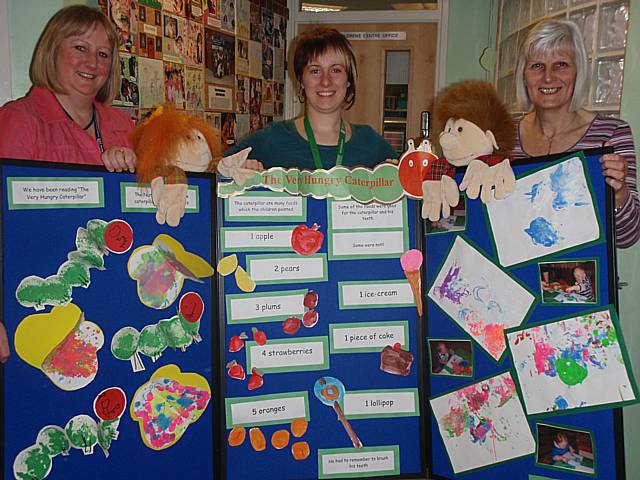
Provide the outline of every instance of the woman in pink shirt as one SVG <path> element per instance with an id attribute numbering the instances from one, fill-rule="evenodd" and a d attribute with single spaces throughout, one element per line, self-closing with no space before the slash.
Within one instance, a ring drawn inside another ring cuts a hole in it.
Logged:
<path id="1" fill-rule="evenodd" d="M 120 66 L 117 34 L 108 18 L 100 10 L 81 5 L 74 5 L 58 11 L 49 21 L 39 39 L 30 65 L 30 76 L 33 86 L 25 97 L 8 103 L 0 108 L 0 157 L 5 158 L 99 165 L 103 165 L 110 171 L 134 171 L 136 158 L 127 136 L 134 126 L 127 115 L 109 106 L 120 87 Z"/>
<path id="2" fill-rule="evenodd" d="M 75 5 L 60 10 L 48 22 L 36 46 L 30 68 L 30 76 L 33 86 L 25 97 L 8 103 L 0 108 L 0 158 L 49 161 L 54 162 L 103 165 L 110 171 L 135 171 L 136 156 L 127 137 L 134 125 L 127 115 L 109 106 L 120 87 L 120 73 L 117 34 L 107 17 L 101 11 L 82 5 Z M 9 347 L 4 326 L 0 322 L 0 364 L 9 358 Z"/>

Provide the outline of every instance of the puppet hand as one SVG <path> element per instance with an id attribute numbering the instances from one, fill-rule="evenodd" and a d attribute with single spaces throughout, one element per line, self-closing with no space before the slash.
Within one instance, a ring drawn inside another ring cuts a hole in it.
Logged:
<path id="1" fill-rule="evenodd" d="M 515 183 L 516 179 L 510 164 L 509 159 L 505 159 L 500 163 L 491 167 L 495 172 L 495 199 L 502 199 L 515 190 Z"/>
<path id="2" fill-rule="evenodd" d="M 454 207 L 458 205 L 459 200 L 459 196 L 458 187 L 454 179 L 444 174 L 441 179 L 441 189 L 442 211 L 442 218 L 448 218 L 450 214 L 450 207 Z"/>
<path id="3" fill-rule="evenodd" d="M 460 191 L 467 190 L 467 197 L 471 199 L 476 199 L 480 193 L 481 187 L 483 190 L 483 202 L 485 202 L 484 198 L 490 196 L 492 183 L 489 178 L 490 174 L 490 167 L 482 161 L 476 159 L 471 161 L 467 167 L 464 177 L 460 185 Z M 489 191 L 485 194 L 485 189 Z M 488 182 L 490 184 L 487 189 Z"/>
<path id="4" fill-rule="evenodd" d="M 232 178 L 235 182 L 237 184 L 241 186 L 249 179 L 255 176 L 256 171 L 261 171 L 262 164 L 257 165 L 258 161 L 246 160 L 251 150 L 251 146 L 235 154 L 223 158 L 220 162 L 217 167 L 218 172 L 225 177 Z"/>
<path id="5" fill-rule="evenodd" d="M 131 149 L 126 147 L 110 147 L 101 154 L 101 159 L 106 168 L 110 173 L 115 171 L 120 172 L 124 171 L 135 172 L 135 168 L 137 159 L 135 152 Z"/>
<path id="6" fill-rule="evenodd" d="M 151 181 L 152 199 L 154 204 L 157 208 L 156 219 L 159 224 L 164 224 L 165 222 L 170 226 L 177 226 L 184 213 L 186 205 L 186 198 L 188 189 L 188 185 L 182 183 L 165 185 L 162 177 L 156 177 Z"/>
<path id="7" fill-rule="evenodd" d="M 5 363 L 8 359 L 10 355 L 10 352 L 8 340 L 5 328 L 3 324 L 4 323 L 0 323 L 0 363 Z"/>
<path id="8" fill-rule="evenodd" d="M 457 205 L 459 197 L 458 191 L 454 180 L 444 175 L 441 180 L 428 180 L 422 182 L 423 199 L 422 218 L 428 219 L 432 221 L 438 221 L 441 217 L 441 209 L 442 211 L 442 217 L 447 218 L 450 213 L 450 207 Z"/>

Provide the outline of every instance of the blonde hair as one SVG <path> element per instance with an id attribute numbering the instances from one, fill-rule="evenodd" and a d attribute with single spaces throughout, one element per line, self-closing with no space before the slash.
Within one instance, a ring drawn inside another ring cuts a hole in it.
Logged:
<path id="1" fill-rule="evenodd" d="M 30 79 L 34 86 L 45 88 L 54 92 L 63 94 L 67 93 L 59 82 L 56 63 L 60 46 L 63 41 L 69 37 L 81 35 L 94 29 L 100 25 L 104 28 L 111 47 L 111 66 L 108 78 L 96 96 L 96 101 L 105 104 L 110 104 L 120 88 L 121 77 L 119 71 L 120 60 L 118 50 L 119 43 L 117 34 L 112 23 L 100 10 L 83 5 L 74 5 L 59 10 L 47 23 L 36 45 L 30 65 Z"/>
<path id="2" fill-rule="evenodd" d="M 356 98 L 356 83 L 357 71 L 355 55 L 349 42 L 346 37 L 334 28 L 322 27 L 318 27 L 302 34 L 297 41 L 293 58 L 293 69 L 298 85 L 299 97 L 304 95 L 304 89 L 301 88 L 302 84 L 302 79 L 305 67 L 312 61 L 318 57 L 323 55 L 330 50 L 334 50 L 344 65 L 347 74 L 349 85 L 347 89 L 345 97 L 346 109 L 352 108 Z M 305 101 L 301 97 L 301 102 Z"/>

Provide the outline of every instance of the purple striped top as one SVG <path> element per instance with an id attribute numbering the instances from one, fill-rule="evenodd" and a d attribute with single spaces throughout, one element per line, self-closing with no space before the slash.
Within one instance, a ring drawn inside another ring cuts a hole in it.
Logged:
<path id="1" fill-rule="evenodd" d="M 640 205 L 636 182 L 636 157 L 632 133 L 629 125 L 621 119 L 604 117 L 598 114 L 594 119 L 584 136 L 569 150 L 578 150 L 602 147 L 607 140 L 614 148 L 614 152 L 628 160 L 628 171 L 625 180 L 629 188 L 630 196 L 623 206 L 617 210 L 615 217 L 616 245 L 620 248 L 627 248 L 633 245 L 640 237 Z M 515 146 L 510 156 L 512 160 L 519 160 L 531 156 L 522 150 L 519 127 L 522 117 L 517 119 L 518 132 Z"/>

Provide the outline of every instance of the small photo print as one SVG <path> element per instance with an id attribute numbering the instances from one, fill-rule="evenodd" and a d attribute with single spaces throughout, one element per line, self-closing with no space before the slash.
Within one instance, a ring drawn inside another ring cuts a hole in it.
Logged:
<path id="1" fill-rule="evenodd" d="M 537 424 L 537 442 L 536 463 L 540 465 L 559 469 L 588 474 L 595 474 L 595 464 L 593 438 L 590 432 L 572 429 L 555 425 Z"/>
<path id="2" fill-rule="evenodd" d="M 597 304 L 597 265 L 596 260 L 590 259 L 583 260 L 556 262 L 547 262 L 539 263 L 539 282 L 542 304 Z"/>
<path id="3" fill-rule="evenodd" d="M 425 220 L 425 230 L 426 234 L 450 233 L 464 231 L 466 228 L 466 196 L 461 193 L 457 206 L 452 208 L 448 218 L 441 218 L 440 220 L 436 221 Z"/>
<path id="4" fill-rule="evenodd" d="M 432 375 L 437 375 L 463 377 L 473 377 L 473 357 L 472 342 L 469 340 L 447 339 L 428 339 L 428 344 L 431 363 L 431 367 L 430 371 Z"/>

